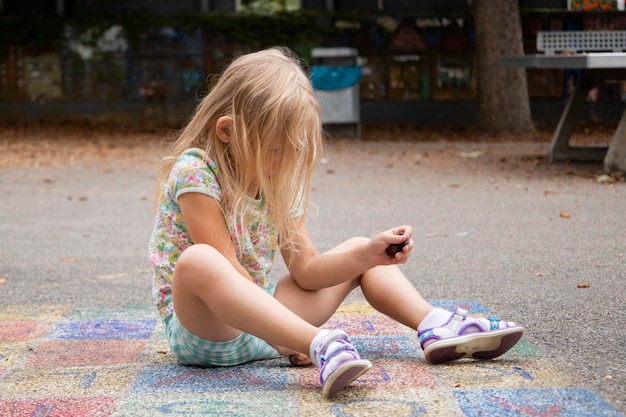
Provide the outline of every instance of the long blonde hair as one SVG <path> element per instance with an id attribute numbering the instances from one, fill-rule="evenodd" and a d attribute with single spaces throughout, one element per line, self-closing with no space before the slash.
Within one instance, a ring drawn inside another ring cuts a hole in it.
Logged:
<path id="1" fill-rule="evenodd" d="M 270 209 L 272 218 L 280 238 L 280 245 L 294 247 L 297 232 L 292 210 L 301 202 L 305 213 L 309 204 L 311 185 L 314 167 L 322 147 L 322 131 L 320 111 L 310 82 L 294 54 L 288 48 L 271 48 L 241 56 L 236 59 L 227 67 L 209 94 L 201 101 L 194 115 L 170 149 L 169 156 L 163 159 L 159 171 L 157 184 L 159 193 L 173 165 L 182 152 L 190 148 L 205 149 L 207 157 L 215 161 L 221 174 L 220 183 L 223 189 L 233 197 L 235 214 L 232 218 L 234 223 L 242 222 L 250 186 L 255 180 Z M 216 123 L 222 115 L 232 118 L 232 129 L 230 141 L 226 144 L 217 137 Z M 278 169 L 276 175 L 268 175 L 272 170 L 272 154 L 278 151 Z M 245 230 L 245 224 L 231 224 L 232 230 Z"/>

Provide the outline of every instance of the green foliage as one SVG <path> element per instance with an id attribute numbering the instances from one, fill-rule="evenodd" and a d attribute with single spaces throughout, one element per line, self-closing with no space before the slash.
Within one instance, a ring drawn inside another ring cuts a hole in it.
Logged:
<path id="1" fill-rule="evenodd" d="M 378 24 L 377 18 L 385 15 L 376 13 L 309 11 L 305 10 L 285 11 L 290 7 L 283 7 L 264 15 L 256 12 L 224 13 L 198 13 L 182 15 L 156 15 L 145 11 L 141 12 L 108 14 L 86 13 L 68 16 L 60 16 L 56 14 L 46 14 L 28 15 L 24 14 L 0 15 L 0 60 L 5 55 L 10 44 L 19 44 L 27 47 L 35 52 L 47 49 L 61 50 L 67 40 L 66 36 L 79 40 L 82 44 L 94 46 L 103 33 L 116 24 L 121 26 L 125 37 L 132 46 L 134 40 L 160 36 L 159 32 L 163 27 L 189 33 L 201 28 L 207 36 L 219 35 L 221 38 L 248 44 L 254 47 L 262 47 L 274 45 L 284 45 L 292 47 L 302 57 L 306 59 L 311 47 L 320 46 L 339 36 L 350 36 L 369 31 L 377 31 L 386 38 L 392 35 Z M 280 1 L 287 4 L 289 0 Z M 534 13 L 541 12 L 533 9 Z"/>
<path id="2" fill-rule="evenodd" d="M 291 11 L 299 9 L 299 1 L 293 0 L 243 0 L 241 3 L 242 11 L 260 14 L 272 14 L 283 11 Z"/>
<path id="3" fill-rule="evenodd" d="M 261 15 L 247 13 L 233 14 L 218 14 L 200 15 L 197 22 L 197 26 L 210 31 L 217 31 L 234 40 L 252 44 L 266 45 L 291 44 L 301 39 L 317 39 L 320 32 L 311 17 L 301 12 L 279 12 L 273 15 Z"/>
<path id="4" fill-rule="evenodd" d="M 273 14 L 265 15 L 249 13 L 216 13 L 162 16 L 143 12 L 113 14 L 109 15 L 85 14 L 71 16 L 47 15 L 0 15 L 0 25 L 3 29 L 0 33 L 0 59 L 11 44 L 19 44 L 38 50 L 53 48 L 61 48 L 65 40 L 65 29 L 68 28 L 72 38 L 80 40 L 83 44 L 93 45 L 107 29 L 114 25 L 120 25 L 130 43 L 135 39 L 157 36 L 159 30 L 166 27 L 179 31 L 191 32 L 201 27 L 207 33 L 219 33 L 228 39 L 261 46 L 274 45 L 293 45 L 301 43 L 317 43 L 325 36 L 338 31 L 331 25 L 320 27 L 320 23 L 327 24 L 329 19 L 321 19 L 316 13 L 299 11 L 290 12 L 280 11 Z"/>

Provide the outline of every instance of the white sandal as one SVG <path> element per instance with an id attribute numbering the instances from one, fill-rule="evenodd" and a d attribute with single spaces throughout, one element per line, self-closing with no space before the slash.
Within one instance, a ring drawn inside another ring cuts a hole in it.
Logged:
<path id="1" fill-rule="evenodd" d="M 519 341 L 525 328 L 514 323 L 501 320 L 494 315 L 487 318 L 467 318 L 468 311 L 457 307 L 457 311 L 444 325 L 419 331 L 420 344 L 424 352 L 425 359 L 429 362 L 435 364 L 443 363 L 467 357 L 483 360 L 493 359 L 505 353 Z"/>

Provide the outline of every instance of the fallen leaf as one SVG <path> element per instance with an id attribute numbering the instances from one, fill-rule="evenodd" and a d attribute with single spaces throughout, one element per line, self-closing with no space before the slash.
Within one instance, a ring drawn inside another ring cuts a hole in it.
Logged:
<path id="1" fill-rule="evenodd" d="M 109 280 L 114 279 L 117 277 L 114 275 L 101 275 L 97 277 L 97 279 L 104 280 Z"/>
<path id="2" fill-rule="evenodd" d="M 459 155 L 462 158 L 467 158 L 472 159 L 477 158 L 483 155 L 484 153 L 484 151 L 478 150 L 477 151 L 465 152 L 460 152 Z"/>
<path id="3" fill-rule="evenodd" d="M 559 194 L 557 193 L 559 192 L 550 190 L 546 190 L 543 192 L 544 196 L 547 196 L 553 194 Z"/>
<path id="4" fill-rule="evenodd" d="M 577 287 L 580 288 L 588 288 L 590 287 L 590 283 L 586 282 L 584 282 L 577 284 Z"/>
<path id="5" fill-rule="evenodd" d="M 610 182 L 614 182 L 612 177 L 608 175 L 604 174 L 603 175 L 599 175 L 596 179 L 597 182 L 602 183 Z"/>
<path id="6" fill-rule="evenodd" d="M 6 279 L 2 278 L 0 278 L 0 285 L 2 285 L 6 284 Z"/>
<path id="7" fill-rule="evenodd" d="M 62 260 L 60 261 L 65 262 L 76 262 L 80 260 L 80 258 L 72 257 L 64 257 L 60 259 Z"/>
<path id="8" fill-rule="evenodd" d="M 568 219 L 570 218 L 570 214 L 566 211 L 565 210 L 561 210 L 560 213 L 560 217 L 563 218 Z"/>
<path id="9" fill-rule="evenodd" d="M 447 237 L 447 235 L 445 234 L 426 234 L 425 237 L 428 238 L 434 238 L 443 237 Z"/>

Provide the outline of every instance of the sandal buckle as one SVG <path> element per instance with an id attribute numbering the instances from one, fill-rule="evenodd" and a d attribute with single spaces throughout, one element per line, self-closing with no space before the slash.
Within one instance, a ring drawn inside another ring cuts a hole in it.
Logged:
<path id="1" fill-rule="evenodd" d="M 455 314 L 460 316 L 464 318 L 468 317 L 469 311 L 467 310 L 457 306 L 456 308 L 456 312 Z"/>

